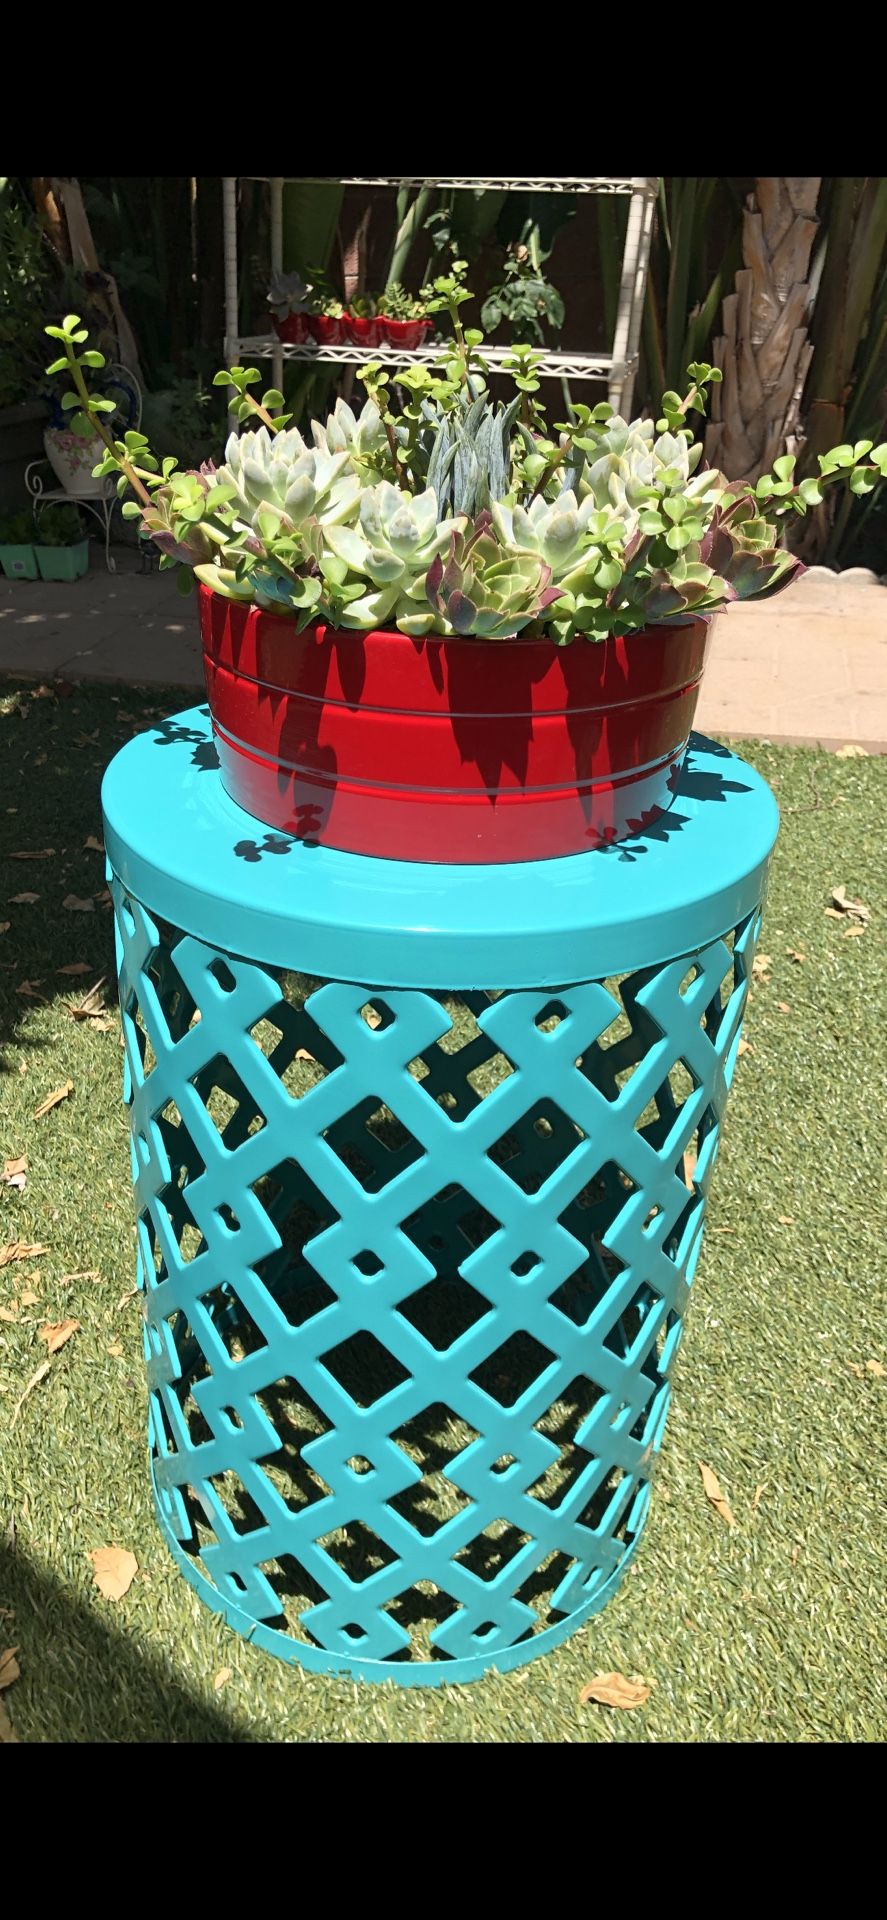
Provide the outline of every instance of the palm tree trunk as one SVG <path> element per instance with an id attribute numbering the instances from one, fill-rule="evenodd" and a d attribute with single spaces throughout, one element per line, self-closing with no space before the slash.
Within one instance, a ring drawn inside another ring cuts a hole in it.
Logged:
<path id="1" fill-rule="evenodd" d="M 821 177 L 776 178 L 760 177 L 747 201 L 743 218 L 743 267 L 736 275 L 735 290 L 723 302 L 723 337 L 714 341 L 714 361 L 723 369 L 723 384 L 713 389 L 712 418 L 706 433 L 706 457 L 730 479 L 752 482 L 769 469 L 791 438 L 797 425 L 800 399 L 812 355 L 805 322 L 809 293 L 808 276 L 811 252 L 818 225 L 816 213 Z"/>

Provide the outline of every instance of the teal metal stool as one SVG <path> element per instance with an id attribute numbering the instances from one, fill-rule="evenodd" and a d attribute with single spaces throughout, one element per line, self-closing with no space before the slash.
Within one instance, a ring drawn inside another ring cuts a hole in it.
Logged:
<path id="1" fill-rule="evenodd" d="M 458 1681 L 516 1667 L 560 1642 L 612 1595 L 635 1551 L 644 1520 L 744 1010 L 778 812 L 767 786 L 739 758 L 696 736 L 671 811 L 634 841 L 578 857 L 516 866 L 451 868 L 375 862 L 262 831 L 220 788 L 207 711 L 200 707 L 133 739 L 108 768 L 102 795 L 117 939 L 150 1404 L 151 1472 L 160 1527 L 180 1567 L 206 1602 L 261 1647 L 312 1669 L 414 1685 Z"/>

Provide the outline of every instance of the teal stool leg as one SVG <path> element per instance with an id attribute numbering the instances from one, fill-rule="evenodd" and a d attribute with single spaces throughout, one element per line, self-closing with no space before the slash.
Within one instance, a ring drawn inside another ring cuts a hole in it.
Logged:
<path id="1" fill-rule="evenodd" d="M 541 990 L 449 994 L 309 980 L 257 965 L 155 921 L 113 878 L 150 1407 L 151 1470 L 160 1525 L 178 1563 L 207 1603 L 264 1649 L 313 1669 L 413 1685 L 460 1681 L 520 1665 L 564 1639 L 612 1594 L 637 1548 L 668 1405 L 668 1383 L 698 1256 L 707 1193 L 739 1041 L 760 911 L 702 949 L 624 977 Z"/>

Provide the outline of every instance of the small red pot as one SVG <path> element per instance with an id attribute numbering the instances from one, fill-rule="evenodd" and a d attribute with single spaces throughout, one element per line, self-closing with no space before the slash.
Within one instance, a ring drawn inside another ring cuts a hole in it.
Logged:
<path id="1" fill-rule="evenodd" d="M 308 316 L 304 314 L 289 314 L 282 322 L 272 313 L 272 326 L 278 338 L 284 343 L 298 345 L 303 344 L 312 337 L 309 324 Z"/>
<path id="2" fill-rule="evenodd" d="M 370 348 L 378 346 L 382 337 L 382 321 L 377 317 L 362 317 L 346 313 L 342 321 L 346 340 L 361 347 Z"/>
<path id="3" fill-rule="evenodd" d="M 309 333 L 319 345 L 338 345 L 343 343 L 346 337 L 343 319 L 325 315 L 308 315 Z"/>
<path id="4" fill-rule="evenodd" d="M 432 328 L 432 321 L 427 318 L 412 320 L 403 320 L 393 319 L 383 316 L 379 322 L 384 343 L 405 351 L 412 351 L 421 345 L 425 335 Z"/>
<path id="5" fill-rule="evenodd" d="M 396 632 L 342 632 L 317 623 L 298 635 L 293 620 L 223 599 L 201 586 L 199 597 L 206 681 L 223 785 L 234 800 L 268 827 L 346 851 L 395 859 L 455 863 L 514 862 L 576 854 L 639 833 L 671 805 L 692 725 L 710 632 L 708 619 L 558 649 L 550 640 L 487 641 L 436 637 L 416 641 Z"/>

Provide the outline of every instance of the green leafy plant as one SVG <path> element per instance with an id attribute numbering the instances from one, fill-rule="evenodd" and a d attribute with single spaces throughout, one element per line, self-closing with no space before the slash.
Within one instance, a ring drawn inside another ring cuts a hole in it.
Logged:
<path id="1" fill-rule="evenodd" d="M 34 519 L 32 510 L 21 510 L 16 514 L 0 519 L 0 545 L 23 546 L 33 544 L 35 537 Z"/>
<path id="2" fill-rule="evenodd" d="M 563 327 L 565 315 L 564 302 L 559 292 L 534 264 L 527 247 L 517 246 L 510 249 L 505 263 L 503 280 L 489 291 L 481 310 L 482 324 L 487 331 L 493 332 L 504 322 L 521 338 L 528 334 L 541 344 L 545 341 L 545 326 L 558 335 Z"/>
<path id="3" fill-rule="evenodd" d="M 388 282 L 384 292 L 376 302 L 376 313 L 394 320 L 408 321 L 421 319 L 426 316 L 426 306 L 421 298 L 410 295 L 399 281 L 393 280 Z"/>
<path id="4" fill-rule="evenodd" d="M 35 521 L 32 537 L 36 545 L 57 548 L 65 548 L 79 544 L 84 539 L 84 528 L 80 513 L 73 504 L 49 503 Z"/>
<path id="5" fill-rule="evenodd" d="M 784 588 L 801 568 L 783 539 L 788 523 L 816 510 L 833 485 L 867 496 L 887 477 L 887 447 L 865 439 L 821 454 L 818 475 L 796 480 L 794 458 L 786 456 L 751 489 L 706 466 L 689 418 L 702 414 L 719 370 L 701 361 L 690 366 L 687 392 L 666 391 L 658 420 L 623 421 L 605 404 L 575 407 L 573 419 L 550 428 L 539 396 L 538 357 L 526 344 L 515 347 L 508 368 L 517 391 L 507 404 L 490 399 L 480 331 L 462 326 L 461 309 L 469 298 L 463 262 L 429 289 L 428 309 L 448 313 L 454 334 L 439 367 L 412 367 L 394 383 L 380 361 L 362 369 L 368 397 L 359 415 L 340 402 L 324 424 L 314 422 L 310 445 L 292 425 L 275 388 L 257 398 L 258 371 L 235 366 L 216 375 L 244 432 L 230 434 L 223 466 L 181 472 L 173 455 L 158 461 L 143 434 L 131 432 L 115 442 L 106 419 L 113 406 L 88 389 L 84 370 L 102 366 L 75 314 L 48 331 L 64 349 L 52 368 L 70 381 L 61 401 L 77 431 L 98 431 L 107 448 L 98 472 L 117 473 L 125 514 L 135 516 L 161 549 L 161 564 L 178 565 L 220 594 L 286 612 L 302 627 L 312 619 L 362 631 L 389 622 L 417 639 L 432 631 L 496 640 L 527 632 L 564 645 L 578 637 L 593 640 L 712 613 L 730 599 L 763 597 Z"/>

